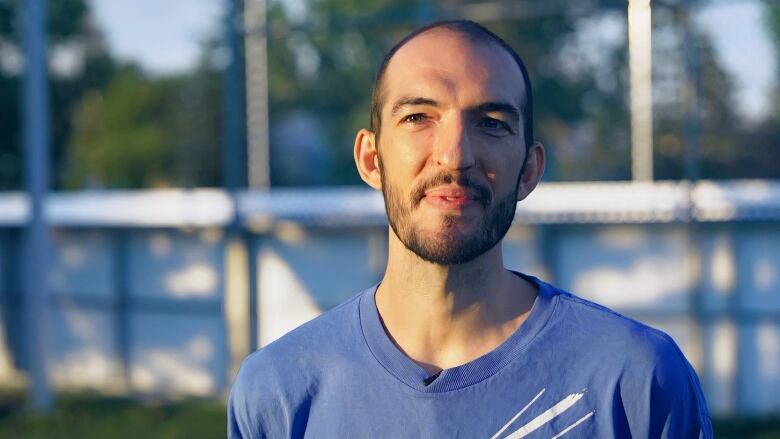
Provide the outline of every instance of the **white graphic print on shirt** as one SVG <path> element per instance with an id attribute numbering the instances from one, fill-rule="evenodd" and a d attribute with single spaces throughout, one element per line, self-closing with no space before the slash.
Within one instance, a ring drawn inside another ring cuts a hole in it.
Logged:
<path id="1" fill-rule="evenodd" d="M 574 393 L 567 396 L 557 403 L 524 425 L 510 434 L 502 438 L 504 439 L 519 439 L 524 437 L 531 433 L 561 414 L 571 407 L 582 398 L 587 389 L 584 389 L 579 392 Z M 545 392 L 546 388 L 543 388 L 539 393 L 489 439 L 497 439 Z M 591 411 L 555 435 L 552 439 L 556 439 L 562 436 L 592 416 L 594 412 Z"/>

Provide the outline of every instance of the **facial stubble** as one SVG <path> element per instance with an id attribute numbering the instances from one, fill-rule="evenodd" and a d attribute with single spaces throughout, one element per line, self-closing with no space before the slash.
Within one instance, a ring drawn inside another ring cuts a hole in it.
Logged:
<path id="1" fill-rule="evenodd" d="M 417 208 L 426 182 L 419 186 L 408 195 L 404 195 L 387 180 L 380 152 L 378 157 L 383 196 L 390 227 L 405 247 L 425 261 L 440 265 L 454 265 L 469 262 L 491 249 L 501 241 L 510 227 L 515 214 L 517 199 L 517 183 L 507 196 L 497 201 L 492 198 L 490 191 L 474 183 L 461 174 L 456 176 L 446 174 L 437 176 L 427 182 L 455 182 L 464 187 L 469 187 L 479 192 L 484 213 L 479 225 L 469 234 L 458 234 L 455 229 L 460 217 L 450 214 L 442 214 L 442 232 L 424 232 L 415 227 L 411 220 L 411 212 Z"/>

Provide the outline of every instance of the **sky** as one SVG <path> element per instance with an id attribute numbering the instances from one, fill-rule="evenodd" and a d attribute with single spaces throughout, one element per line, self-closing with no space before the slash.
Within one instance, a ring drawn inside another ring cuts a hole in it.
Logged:
<path id="1" fill-rule="evenodd" d="M 754 1 L 745 1 L 717 2 L 701 11 L 696 18 L 699 24 L 713 39 L 721 64 L 732 76 L 736 81 L 739 110 L 748 120 L 760 118 L 769 108 L 774 77 L 777 67 L 776 54 L 762 16 L 763 12 L 761 2 Z"/>
<path id="2" fill-rule="evenodd" d="M 200 51 L 200 42 L 218 32 L 225 2 L 221 0 L 134 0 L 89 0 L 94 19 L 106 38 L 112 53 L 123 59 L 139 62 L 148 72 L 164 74 L 184 71 L 194 66 Z"/>
<path id="3" fill-rule="evenodd" d="M 89 0 L 98 25 L 103 30 L 112 51 L 122 58 L 139 62 L 148 72 L 164 74 L 187 70 L 195 64 L 199 51 L 199 41 L 217 33 L 226 0 L 189 0 L 185 2 L 174 0 Z M 757 0 L 713 1 L 711 5 L 703 8 L 696 15 L 696 21 L 713 39 L 721 63 L 736 81 L 738 110 L 749 120 L 758 119 L 769 107 L 770 94 L 776 69 L 776 54 L 769 39 L 762 17 L 761 3 Z M 300 0 L 285 0 L 292 12 L 302 9 L 304 2 Z"/>

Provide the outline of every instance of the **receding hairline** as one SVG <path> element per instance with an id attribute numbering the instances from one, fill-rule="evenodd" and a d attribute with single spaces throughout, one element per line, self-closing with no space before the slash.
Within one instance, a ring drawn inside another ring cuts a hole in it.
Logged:
<path id="1" fill-rule="evenodd" d="M 377 108 L 381 112 L 386 104 L 387 95 L 386 88 L 387 77 L 393 60 L 397 58 L 397 55 L 421 37 L 428 35 L 439 33 L 444 34 L 451 34 L 472 44 L 487 47 L 498 47 L 508 57 L 507 61 L 516 69 L 516 72 L 522 79 L 523 73 L 519 65 L 515 61 L 511 53 L 507 52 L 501 45 L 490 36 L 482 33 L 469 32 L 458 27 L 442 25 L 428 29 L 416 34 L 398 46 L 383 66 L 382 73 L 378 78 L 376 85 L 378 102 L 382 104 Z M 527 94 L 525 84 L 521 81 L 522 86 L 519 105 L 521 109 L 526 103 Z"/>
<path id="2" fill-rule="evenodd" d="M 381 130 L 381 114 L 386 103 L 385 77 L 388 68 L 398 51 L 419 37 L 435 32 L 451 33 L 463 38 L 470 43 L 488 46 L 497 46 L 513 60 L 520 72 L 522 87 L 522 95 L 520 99 L 520 104 L 525 141 L 527 148 L 533 141 L 533 96 L 530 78 L 526 67 L 522 59 L 513 48 L 500 37 L 485 27 L 475 22 L 464 20 L 454 20 L 433 23 L 414 31 L 402 39 L 387 53 L 376 74 L 372 96 L 370 128 L 378 137 Z"/>

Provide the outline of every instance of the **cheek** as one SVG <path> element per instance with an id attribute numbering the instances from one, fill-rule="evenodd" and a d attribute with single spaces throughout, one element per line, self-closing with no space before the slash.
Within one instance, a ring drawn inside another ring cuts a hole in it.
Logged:
<path id="1" fill-rule="evenodd" d="M 512 154 L 490 154 L 483 157 L 483 168 L 487 179 L 494 187 L 499 186 L 514 186 L 517 182 L 524 157 L 524 155 L 513 152 Z"/>
<path id="2" fill-rule="evenodd" d="M 393 164 L 387 167 L 400 175 L 413 176 L 419 174 L 425 167 L 430 156 L 431 147 L 433 140 L 431 134 L 415 133 L 405 133 L 388 140 L 386 147 L 387 154 L 393 157 L 385 157 L 386 160 L 391 160 Z"/>

